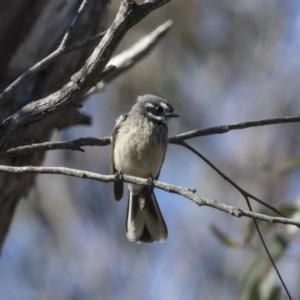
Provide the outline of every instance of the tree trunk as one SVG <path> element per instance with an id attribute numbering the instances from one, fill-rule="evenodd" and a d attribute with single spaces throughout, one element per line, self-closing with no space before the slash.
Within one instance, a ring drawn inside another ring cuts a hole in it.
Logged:
<path id="1" fill-rule="evenodd" d="M 49 1 L 21 0 L 0 0 L 0 67 L 0 89 L 4 89 L 22 73 L 56 49 L 81 4 L 82 0 L 53 0 Z M 14 96 L 3 104 L 1 108 L 2 117 L 6 118 L 29 102 L 43 97 L 57 90 L 70 79 L 73 73 L 77 71 L 92 52 L 94 44 L 73 52 L 66 54 L 18 89 Z M 1 249 L 10 225 L 18 201 L 27 195 L 34 183 L 35 179 L 35 174 L 14 175 L 7 173 L 0 173 L 0 180 L 1 195 L 0 200 L 0 249 Z M 54 129 L 61 129 L 80 124 L 90 124 L 90 118 L 84 115 L 74 106 L 49 118 L 33 126 L 21 137 L 23 144 L 36 143 L 49 140 Z M 104 30 L 107 17 L 107 7 L 110 0 L 90 0 L 80 19 L 71 35 L 68 46 L 84 40 Z M 30 165 L 37 166 L 42 164 L 45 154 L 40 152 L 29 155 L 2 160 L 0 164 L 15 166 Z"/>

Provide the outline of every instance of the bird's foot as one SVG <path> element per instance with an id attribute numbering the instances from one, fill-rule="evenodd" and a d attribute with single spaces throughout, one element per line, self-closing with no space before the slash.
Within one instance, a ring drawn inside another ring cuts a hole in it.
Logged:
<path id="1" fill-rule="evenodd" d="M 154 180 L 154 179 L 152 175 L 150 174 L 149 178 L 147 180 L 147 185 L 150 192 L 152 192 L 154 188 L 154 182 L 153 184 Z"/>
<path id="2" fill-rule="evenodd" d="M 124 181 L 124 179 L 122 171 L 118 171 L 113 175 L 115 176 L 115 180 L 118 181 Z"/>

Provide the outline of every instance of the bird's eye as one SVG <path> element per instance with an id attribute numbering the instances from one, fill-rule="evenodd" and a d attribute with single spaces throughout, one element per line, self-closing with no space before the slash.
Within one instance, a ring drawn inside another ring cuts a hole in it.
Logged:
<path id="1" fill-rule="evenodd" d="M 156 109 L 157 113 L 159 114 L 163 114 L 163 108 L 160 106 L 159 105 Z"/>

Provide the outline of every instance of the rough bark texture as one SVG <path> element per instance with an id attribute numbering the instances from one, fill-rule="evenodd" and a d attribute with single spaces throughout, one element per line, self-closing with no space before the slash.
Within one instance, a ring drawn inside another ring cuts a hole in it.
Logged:
<path id="1" fill-rule="evenodd" d="M 0 46 L 0 89 L 2 90 L 20 74 L 56 49 L 82 1 L 78 0 L 53 0 L 49 1 L 21 0 L 14 0 L 10 1 L 0 0 Z M 12 99 L 8 100 L 1 108 L 2 117 L 6 118 L 31 101 L 44 97 L 57 90 L 64 84 L 68 82 L 73 73 L 77 71 L 92 52 L 94 44 L 64 56 L 20 88 L 14 95 Z M 18 201 L 27 194 L 34 183 L 35 174 L 13 175 L 6 173 L 0 173 L 0 186 L 1 190 L 0 205 L 0 249 L 8 230 Z M 60 129 L 79 124 L 90 124 L 88 117 L 80 113 L 76 107 L 71 108 L 57 113 L 33 126 L 22 135 L 22 143 L 18 138 L 18 145 L 48 141 L 54 129 Z M 107 15 L 107 7 L 109 0 L 90 0 L 88 5 L 71 36 L 69 43 L 71 45 L 84 40 L 103 30 Z M 29 165 L 38 166 L 43 162 L 44 156 L 43 152 L 2 160 L 0 164 L 15 166 Z"/>

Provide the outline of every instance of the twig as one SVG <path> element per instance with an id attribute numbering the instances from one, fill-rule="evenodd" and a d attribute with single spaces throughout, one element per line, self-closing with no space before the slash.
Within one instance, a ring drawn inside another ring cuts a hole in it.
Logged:
<path id="1" fill-rule="evenodd" d="M 182 146 L 188 149 L 203 160 L 225 180 L 228 182 L 241 193 L 244 197 L 248 197 L 251 198 L 256 201 L 265 206 L 274 212 L 283 217 L 286 217 L 281 213 L 277 210 L 277 209 L 261 200 L 246 191 L 239 186 L 221 171 L 205 157 L 199 152 L 195 149 L 186 143 L 184 142 L 179 142 L 175 144 L 177 144 Z"/>
<path id="2" fill-rule="evenodd" d="M 292 300 L 292 298 L 281 275 L 277 267 L 275 262 L 270 253 L 262 235 L 261 231 L 255 218 L 253 218 L 253 221 L 254 223 L 260 239 L 266 252 L 269 259 L 270 259 L 271 263 L 275 270 L 277 274 L 279 279 L 283 286 L 285 291 L 287 294 L 290 300 Z M 248 206 L 249 210 L 253 212 L 253 210 L 250 202 L 248 196 L 244 196 L 245 199 Z"/>
<path id="3" fill-rule="evenodd" d="M 191 151 L 203 160 L 219 174 L 223 179 L 227 181 L 241 193 L 245 199 L 248 207 L 250 211 L 248 212 L 255 214 L 252 209 L 251 202 L 250 204 L 249 198 L 251 198 L 256 201 L 257 201 L 283 217 L 283 219 L 285 219 L 284 215 L 279 212 L 278 210 L 252 195 L 244 190 L 235 183 L 215 166 L 206 158 L 200 153 L 192 147 L 185 142 L 180 142 L 178 144 L 190 150 Z M 253 220 L 261 241 L 266 252 L 284 288 L 290 300 L 291 299 L 292 299 L 283 279 L 281 276 L 279 271 L 266 245 L 263 237 L 257 223 L 256 217 L 253 217 Z M 300 227 L 299 224 L 295 226 Z"/>
<path id="4" fill-rule="evenodd" d="M 172 21 L 168 20 L 168 21 L 159 26 L 149 34 L 144 37 L 132 46 L 114 57 L 109 61 L 108 65 L 112 65 L 116 67 L 116 71 L 112 72 L 109 76 L 104 77 L 102 81 L 98 83 L 91 89 L 88 91 L 87 95 L 98 92 L 103 89 L 104 86 L 133 66 L 153 50 L 153 49 L 169 30 L 172 25 Z"/>
<path id="5" fill-rule="evenodd" d="M 66 149 L 71 150 L 75 150 L 83 152 L 82 146 L 105 146 L 110 144 L 110 137 L 107 137 L 99 139 L 91 137 L 87 137 L 85 138 L 81 138 L 69 141 L 53 142 L 49 142 L 37 144 L 34 144 L 12 148 L 5 152 L 0 158 L 12 157 L 15 156 L 24 155 L 36 152 L 46 151 L 53 150 L 62 150 Z M 280 213 L 277 209 L 261 200 L 243 189 L 234 182 L 214 165 L 205 157 L 199 152 L 185 142 L 178 143 L 178 144 L 190 150 L 204 161 L 218 173 L 223 179 L 227 181 L 241 193 L 244 197 L 248 197 L 260 203 L 279 215 L 285 217 L 282 213 Z"/>
<path id="6" fill-rule="evenodd" d="M 217 134 L 221 134 L 229 132 L 229 131 L 242 129 L 261 126 L 271 125 L 285 123 L 293 123 L 300 122 L 300 116 L 293 116 L 289 117 L 284 117 L 265 119 L 250 121 L 230 124 L 228 125 L 224 125 L 203 129 L 195 130 L 177 135 L 169 139 L 170 143 L 178 144 L 183 141 L 197 137 Z"/>
<path id="7" fill-rule="evenodd" d="M 83 152 L 85 151 L 80 147 L 85 146 L 105 146 L 110 144 L 110 138 L 108 137 L 103 138 L 99 139 L 91 137 L 87 137 L 85 138 L 81 138 L 70 141 L 54 142 L 49 142 L 34 144 L 27 145 L 9 149 L 3 157 L 12 157 L 22 155 L 30 154 L 30 153 L 46 151 L 51 150 L 57 150 L 66 149 L 75 151 L 75 150 Z"/>
<path id="8" fill-rule="evenodd" d="M 68 31 L 59 47 L 53 52 L 43 59 L 27 70 L 21 75 L 4 90 L 0 95 L 0 104 L 4 103 L 4 102 L 10 98 L 19 87 L 37 74 L 42 70 L 51 64 L 64 54 L 68 53 L 87 46 L 92 43 L 101 39 L 105 35 L 106 31 L 100 33 L 86 40 L 73 45 L 67 47 L 65 46 L 68 38 L 65 39 L 66 35 L 71 32 Z"/>
<path id="9" fill-rule="evenodd" d="M 288 224 L 293 225 L 300 226 L 300 221 L 287 218 L 275 217 L 244 210 L 233 206 L 227 205 L 216 200 L 206 198 L 198 196 L 193 190 L 177 186 L 154 180 L 153 182 L 154 186 L 162 190 L 180 195 L 192 201 L 200 206 L 209 206 L 239 218 L 243 216 L 257 219 L 274 223 Z M 0 165 L 0 172 L 6 172 L 19 174 L 24 173 L 54 174 L 57 174 L 86 179 L 90 179 L 106 183 L 116 181 L 115 175 L 104 175 L 92 172 L 62 167 L 36 167 L 32 166 L 18 167 L 4 166 Z M 148 179 L 144 179 L 131 176 L 123 175 L 123 180 L 128 183 L 143 185 L 148 185 Z"/>
<path id="10" fill-rule="evenodd" d="M 121 73 L 122 73 L 137 63 L 140 59 L 144 57 L 151 52 L 151 51 L 157 44 L 166 34 L 172 26 L 172 22 L 173 21 L 169 20 L 159 26 L 154 30 L 136 43 L 131 47 L 119 54 L 114 57 L 109 61 L 109 65 L 113 65 L 117 67 L 117 70 L 109 76 L 104 79 L 104 83 L 107 83 L 112 80 Z"/>
<path id="11" fill-rule="evenodd" d="M 300 117 L 296 116 L 279 118 L 269 119 L 265 119 L 254 121 L 245 122 L 208 128 L 200 130 L 195 130 L 177 135 L 169 138 L 169 143 L 173 144 L 184 145 L 181 143 L 185 140 L 194 138 L 200 136 L 221 133 L 225 133 L 231 130 L 255 127 L 259 126 L 272 125 L 277 124 L 278 120 L 280 120 L 280 123 L 300 122 Z M 0 157 L 2 158 L 27 154 L 40 151 L 57 150 L 67 149 L 74 150 L 78 150 L 73 148 L 72 143 L 76 143 L 80 140 L 80 147 L 87 146 L 105 146 L 110 144 L 109 137 L 105 137 L 100 139 L 92 138 L 82 138 L 71 141 L 54 142 L 56 143 L 53 146 L 53 142 L 38 144 L 31 145 L 12 148 L 3 153 L 1 153 Z M 258 199 L 258 198 L 242 189 L 233 182 L 229 182 L 242 193 L 246 193 L 244 195 L 248 196 L 254 200 L 264 205 L 264 202 Z M 199 156 L 209 164 L 213 168 L 218 172 L 219 170 L 208 161 L 204 156 L 197 152 L 198 154 L 194 153 Z M 230 180 L 226 175 L 221 172 L 220 175 L 226 180 Z M 274 211 L 277 213 L 279 211 Z M 227 128 L 225 132 L 225 128 Z M 268 208 L 272 209 L 271 207 Z"/>
<path id="12" fill-rule="evenodd" d="M 146 1 L 139 5 L 132 1 L 122 0 L 116 18 L 99 44 L 81 69 L 71 77 L 71 81 L 66 84 L 59 90 L 45 98 L 29 103 L 18 111 L 5 121 L 0 129 L 0 148 L 7 150 L 18 134 L 32 124 L 68 107 L 70 103 L 81 97 L 87 92 L 96 84 L 103 79 L 103 71 L 110 59 L 114 51 L 128 30 L 144 18 L 150 13 L 171 0 L 152 0 Z"/>
<path id="13" fill-rule="evenodd" d="M 83 41 L 67 47 L 65 48 L 64 49 L 62 54 L 65 54 L 73 51 L 87 46 L 91 44 L 96 41 L 98 41 L 105 35 L 107 31 L 106 30 L 104 31 L 99 33 L 86 40 Z"/>
<path id="14" fill-rule="evenodd" d="M 79 19 L 79 18 L 85 9 L 87 5 L 89 0 L 83 0 L 77 12 L 70 25 L 68 30 L 67 31 L 64 36 L 61 43 L 58 48 L 62 48 L 62 49 L 66 48 L 68 41 Z"/>
<path id="15" fill-rule="evenodd" d="M 7 87 L 0 95 L 0 104 L 2 104 L 11 97 L 16 90 L 22 85 L 47 66 L 54 62 L 63 52 L 63 49 L 57 49 L 49 55 L 37 63 L 29 69 L 26 71 Z"/>

